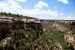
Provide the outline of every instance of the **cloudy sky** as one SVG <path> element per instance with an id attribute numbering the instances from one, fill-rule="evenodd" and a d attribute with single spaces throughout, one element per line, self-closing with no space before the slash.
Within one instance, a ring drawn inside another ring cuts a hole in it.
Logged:
<path id="1" fill-rule="evenodd" d="M 69 20 L 67 19 L 71 20 L 75 20 L 75 0 L 0 0 L 0 12 L 5 12 L 9 13 L 18 14 L 26 16 L 31 16 L 41 19 L 56 19 Z"/>

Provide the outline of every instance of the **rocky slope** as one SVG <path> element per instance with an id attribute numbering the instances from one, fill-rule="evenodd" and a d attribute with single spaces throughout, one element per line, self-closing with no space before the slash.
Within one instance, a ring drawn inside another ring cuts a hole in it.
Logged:
<path id="1" fill-rule="evenodd" d="M 44 29 L 42 30 L 47 31 L 50 29 L 48 28 L 52 29 L 58 32 L 59 30 L 62 34 L 63 32 L 63 38 L 65 39 L 61 39 L 65 41 L 64 43 L 68 44 L 68 46 L 69 46 L 71 50 L 75 50 L 75 37 L 74 39 L 75 35 L 75 21 L 73 20 L 41 20 L 42 22 L 43 27 Z M 53 28 L 51 28 L 51 27 L 52 27 Z M 56 36 L 57 36 L 57 35 L 56 34 Z M 59 38 L 60 40 L 60 37 Z"/>

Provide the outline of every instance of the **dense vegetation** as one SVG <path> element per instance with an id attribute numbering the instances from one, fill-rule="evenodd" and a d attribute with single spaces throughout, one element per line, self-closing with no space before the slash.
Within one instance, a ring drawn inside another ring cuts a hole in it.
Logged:
<path id="1" fill-rule="evenodd" d="M 52 44 L 55 44 L 51 41 L 50 36 L 51 35 L 44 33 L 41 34 L 41 32 L 36 32 L 39 30 L 35 30 L 31 28 L 28 28 L 22 29 L 18 27 L 20 26 L 16 25 L 16 27 L 12 32 L 11 30 L 11 34 L 7 35 L 12 38 L 8 41 L 8 42 L 4 48 L 6 50 L 13 50 L 11 49 L 16 50 L 50 50 L 55 46 Z"/>
<path id="2" fill-rule="evenodd" d="M 50 29 L 42 34 L 41 35 L 39 31 L 38 33 L 35 31 L 38 31 L 31 28 L 27 28 L 23 29 L 19 28 L 19 26 L 15 26 L 17 27 L 12 31 L 11 30 L 11 34 L 7 35 L 11 37 L 11 38 L 2 50 L 4 49 L 5 50 L 61 50 L 60 46 L 58 46 L 58 43 L 61 45 L 63 50 L 70 50 L 70 49 L 66 43 L 64 41 L 63 37 L 63 33 L 62 33 L 58 31 L 54 31 L 51 29 Z M 1 48 L 2 48 L 2 47 L 1 46 Z"/>
<path id="3" fill-rule="evenodd" d="M 55 42 L 60 44 L 61 45 L 63 50 L 71 50 L 67 44 L 66 44 L 64 40 L 64 36 L 62 32 L 58 31 L 55 31 L 51 30 L 49 31 L 53 33 L 51 34 L 50 34 L 52 39 L 54 40 L 52 41 L 56 41 Z"/>

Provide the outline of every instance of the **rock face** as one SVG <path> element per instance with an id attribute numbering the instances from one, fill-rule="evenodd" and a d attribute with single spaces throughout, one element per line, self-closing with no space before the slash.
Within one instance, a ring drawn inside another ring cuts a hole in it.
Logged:
<path id="1" fill-rule="evenodd" d="M 37 19 L 30 19 L 22 18 L 22 19 L 10 17 L 5 16 L 1 16 L 0 19 L 0 40 L 4 39 L 6 36 L 6 34 L 11 33 L 10 30 L 12 30 L 16 29 L 16 26 L 19 26 L 19 28 L 24 29 L 25 28 L 29 28 L 29 27 L 35 30 L 41 30 L 43 33 L 43 30 L 41 22 Z"/>

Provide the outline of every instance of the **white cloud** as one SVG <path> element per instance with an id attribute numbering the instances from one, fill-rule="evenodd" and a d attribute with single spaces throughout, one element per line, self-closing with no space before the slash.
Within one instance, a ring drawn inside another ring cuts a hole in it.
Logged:
<path id="1" fill-rule="evenodd" d="M 70 14 L 66 16 L 66 19 L 69 20 L 75 20 L 75 16 L 72 14 Z"/>
<path id="2" fill-rule="evenodd" d="M 10 13 L 17 12 L 17 10 L 19 10 L 23 8 L 19 5 L 20 4 L 13 0 L 7 0 L 3 2 L 0 2 L 0 10 L 7 12 L 12 12 Z"/>
<path id="3" fill-rule="evenodd" d="M 64 13 L 62 13 L 56 10 L 48 9 L 49 10 L 39 9 L 38 7 L 33 9 L 26 9 L 21 6 L 20 3 L 15 1 L 15 0 L 7 0 L 3 2 L 0 1 L 0 12 L 14 13 L 14 14 L 21 14 L 21 15 L 36 16 L 37 18 L 44 18 L 44 19 L 49 19 L 49 18 L 57 18 L 57 17 L 60 18 L 60 16 L 63 16 L 64 15 Z M 46 5 L 42 7 L 48 7 L 48 5 L 47 6 Z M 35 6 L 34 6 L 35 7 Z M 59 16 L 59 17 L 58 16 Z"/>
<path id="4" fill-rule="evenodd" d="M 70 2 L 67 0 L 57 0 L 65 4 L 68 4 Z"/>
<path id="5" fill-rule="evenodd" d="M 48 4 L 42 1 L 39 1 L 35 6 L 35 8 L 39 8 L 48 7 Z"/>
<path id="6" fill-rule="evenodd" d="M 15 0 L 13 1 L 21 2 L 25 2 L 27 0 Z"/>

